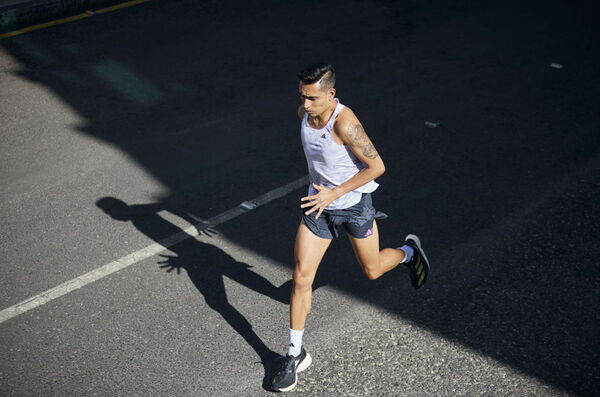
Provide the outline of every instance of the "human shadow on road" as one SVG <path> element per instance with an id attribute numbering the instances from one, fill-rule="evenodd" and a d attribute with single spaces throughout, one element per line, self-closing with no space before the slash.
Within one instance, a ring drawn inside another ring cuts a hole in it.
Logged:
<path id="1" fill-rule="evenodd" d="M 169 248 L 176 255 L 161 255 L 164 259 L 159 265 L 169 273 L 175 270 L 179 275 L 183 268 L 192 282 L 203 296 L 207 305 L 221 316 L 255 351 L 264 367 L 263 387 L 267 389 L 275 365 L 281 356 L 270 349 L 254 331 L 249 321 L 229 302 L 224 283 L 224 276 L 254 291 L 288 305 L 291 291 L 291 279 L 278 287 L 260 275 L 250 270 L 251 266 L 245 263 L 239 262 L 217 247 L 194 239 L 187 239 Z M 182 231 L 181 229 L 161 217 L 156 213 L 166 210 L 197 226 L 198 232 L 211 236 L 216 233 L 209 225 L 201 223 L 186 212 L 162 202 L 147 204 L 129 205 L 121 200 L 111 197 L 105 197 L 98 200 L 96 205 L 113 218 L 120 221 L 130 221 L 143 233 L 157 242 L 165 237 Z"/>

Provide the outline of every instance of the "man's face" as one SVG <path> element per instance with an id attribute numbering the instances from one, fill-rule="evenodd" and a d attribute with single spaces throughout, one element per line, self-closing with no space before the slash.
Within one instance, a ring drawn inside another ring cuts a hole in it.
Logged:
<path id="1" fill-rule="evenodd" d="M 335 90 L 333 87 L 324 91 L 318 82 L 313 84 L 303 84 L 300 81 L 299 86 L 299 92 L 302 105 L 306 113 L 313 117 L 323 114 L 330 106 L 335 94 Z"/>

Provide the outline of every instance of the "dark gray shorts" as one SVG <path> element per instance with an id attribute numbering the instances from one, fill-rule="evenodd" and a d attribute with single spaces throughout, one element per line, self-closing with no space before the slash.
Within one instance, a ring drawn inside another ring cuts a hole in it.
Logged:
<path id="1" fill-rule="evenodd" d="M 311 232 L 321 238 L 332 239 L 339 236 L 338 229 L 341 225 L 349 235 L 360 239 L 365 238 L 373 234 L 373 220 L 386 218 L 388 215 L 376 211 L 372 204 L 371 194 L 367 193 L 362 195 L 361 201 L 353 206 L 345 209 L 333 210 L 324 210 L 320 217 L 316 219 L 317 210 L 309 215 L 304 215 L 311 207 L 302 208 L 303 223 L 311 230 Z"/>

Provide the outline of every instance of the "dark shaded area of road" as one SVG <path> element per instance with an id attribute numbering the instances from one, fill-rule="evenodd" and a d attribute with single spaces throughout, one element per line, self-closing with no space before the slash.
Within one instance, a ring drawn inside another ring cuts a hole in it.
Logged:
<path id="1" fill-rule="evenodd" d="M 591 395 L 600 388 L 598 294 L 600 285 L 598 231 L 600 182 L 599 91 L 599 35 L 592 2 L 447 2 L 437 1 L 301 2 L 245 2 L 224 7 L 222 2 L 156 1 L 108 15 L 4 40 L 0 44 L 20 62 L 22 76 L 50 88 L 86 120 L 78 131 L 116 145 L 171 190 L 171 195 L 160 199 L 197 219 L 206 219 L 306 173 L 298 132 L 295 72 L 310 61 L 327 60 L 338 68 L 338 98 L 356 111 L 387 165 L 374 205 L 391 216 L 382 223 L 383 246 L 396 244 L 407 232 L 417 232 L 424 241 L 434 268 L 429 286 L 417 294 L 409 289 L 403 272 L 395 272 L 371 284 L 362 279 L 355 264 L 341 272 L 338 266 L 354 261 L 345 241 L 330 250 L 319 274 L 318 285 L 328 284 L 383 306 L 423 326 L 568 392 Z M 270 214 L 265 208 L 249 214 L 234 227 L 224 224 L 222 230 L 237 243 L 287 264 L 300 210 L 292 206 Z M 157 240 L 172 233 L 170 227 L 139 228 Z M 234 308 L 222 313 L 235 327 L 243 323 Z M 244 271 L 226 257 L 224 269 Z M 220 287 L 220 276 L 198 290 Z M 424 126 L 426 120 L 442 122 L 438 129 Z M 218 311 L 226 308 L 226 298 L 219 298 Z M 564 64 L 563 70 L 550 67 L 552 62 Z M 172 266 L 185 266 L 185 256 Z"/>

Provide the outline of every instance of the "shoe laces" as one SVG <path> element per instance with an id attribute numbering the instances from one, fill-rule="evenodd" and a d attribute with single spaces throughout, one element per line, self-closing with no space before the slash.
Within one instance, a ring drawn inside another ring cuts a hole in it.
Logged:
<path id="1" fill-rule="evenodd" d="M 289 372 L 293 372 L 295 365 L 295 361 L 297 357 L 290 355 L 286 355 L 286 358 L 279 372 L 280 373 Z"/>

